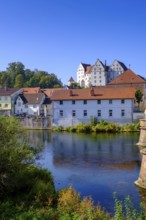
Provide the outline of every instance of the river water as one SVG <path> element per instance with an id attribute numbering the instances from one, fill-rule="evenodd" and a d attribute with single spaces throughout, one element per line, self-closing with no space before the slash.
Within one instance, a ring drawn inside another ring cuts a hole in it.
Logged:
<path id="1" fill-rule="evenodd" d="M 26 137 L 29 144 L 36 146 L 41 146 L 42 148 L 39 157 L 36 161 L 37 165 L 47 169 L 51 171 L 54 179 L 56 189 L 60 189 L 71 186 L 80 193 L 81 197 L 90 196 L 93 198 L 95 204 L 99 204 L 111 213 L 113 211 L 114 201 L 113 193 L 116 192 L 117 196 L 120 200 L 123 200 L 129 195 L 136 209 L 141 201 L 145 201 L 146 195 L 145 197 L 146 191 L 140 189 L 134 185 L 134 181 L 138 179 L 140 169 L 141 161 L 140 149 L 136 144 L 139 139 L 139 133 L 105 134 L 97 134 L 93 135 L 89 134 L 57 133 L 53 133 L 49 131 L 28 131 Z"/>

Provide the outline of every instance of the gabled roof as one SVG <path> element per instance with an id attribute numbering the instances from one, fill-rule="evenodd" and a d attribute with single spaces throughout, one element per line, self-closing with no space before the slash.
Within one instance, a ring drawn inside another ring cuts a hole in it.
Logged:
<path id="1" fill-rule="evenodd" d="M 0 96 L 10 96 L 14 93 L 22 89 L 18 88 L 0 88 Z"/>
<path id="2" fill-rule="evenodd" d="M 25 88 L 21 89 L 23 90 L 23 93 L 28 94 L 36 93 L 41 92 L 41 91 L 40 87 L 36 87 L 32 88 Z"/>
<path id="3" fill-rule="evenodd" d="M 121 74 L 116 78 L 109 83 L 109 85 L 122 84 L 132 84 L 145 83 L 145 80 L 144 80 L 132 71 L 132 70 L 129 69 L 127 70 Z"/>
<path id="4" fill-rule="evenodd" d="M 71 76 L 70 79 L 69 78 L 68 82 L 75 82 L 73 78 Z"/>
<path id="5" fill-rule="evenodd" d="M 101 60 L 99 59 L 98 58 L 96 62 L 99 62 L 104 68 L 105 66 Z"/>
<path id="6" fill-rule="evenodd" d="M 65 90 L 59 91 L 54 91 L 51 97 L 51 100 L 53 101 L 62 100 L 96 100 L 101 99 L 99 100 L 114 99 L 134 99 L 135 97 L 135 88 L 131 87 L 110 87 L 97 87 L 93 88 L 81 89 Z"/>
<path id="7" fill-rule="evenodd" d="M 27 104 L 25 103 L 30 104 L 40 104 L 42 101 L 44 94 L 42 93 L 34 93 L 32 94 L 21 94 L 20 96 L 24 103 Z"/>
<path id="8" fill-rule="evenodd" d="M 117 62 L 121 65 L 125 72 L 127 69 L 126 65 L 122 62 L 117 60 Z"/>
<path id="9" fill-rule="evenodd" d="M 89 64 L 81 63 L 81 64 L 83 67 L 86 73 L 87 70 L 87 67 L 92 66 Z"/>
<path id="10" fill-rule="evenodd" d="M 49 88 L 51 89 L 46 89 L 43 91 L 45 95 L 47 95 L 49 98 L 52 94 L 54 90 L 55 91 L 58 90 L 56 91 L 65 90 L 64 88 Z"/>
<path id="11" fill-rule="evenodd" d="M 87 74 L 91 73 L 93 66 L 87 66 L 85 73 L 86 74 Z"/>

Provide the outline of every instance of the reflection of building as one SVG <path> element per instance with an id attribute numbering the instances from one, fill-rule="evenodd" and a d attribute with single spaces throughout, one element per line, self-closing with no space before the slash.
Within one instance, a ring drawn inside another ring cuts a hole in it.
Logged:
<path id="1" fill-rule="evenodd" d="M 135 88 L 129 87 L 124 88 L 124 87 L 117 88 L 109 87 L 91 87 L 93 88 L 79 89 L 61 90 L 57 90 L 53 92 L 51 97 L 53 110 L 53 126 L 72 126 L 81 123 L 87 123 L 91 121 L 91 117 L 96 117 L 100 120 L 104 120 L 112 122 L 123 123 L 128 123 L 132 122 L 133 118 L 133 111 L 135 95 Z"/>
<path id="2" fill-rule="evenodd" d="M 98 135 L 94 140 L 92 137 L 83 136 L 82 135 L 80 139 L 78 135 L 69 134 L 53 134 L 53 162 L 55 166 L 72 166 L 72 164 L 79 164 L 81 168 L 87 165 L 88 167 L 93 166 L 97 167 L 99 166 L 104 167 L 106 166 L 110 168 L 121 169 L 134 169 L 139 163 L 139 157 L 135 161 L 135 156 L 138 152 L 137 147 L 133 148 L 133 146 L 127 137 L 123 140 L 123 135 L 122 137 L 122 141 L 120 141 L 121 138 L 118 134 L 116 139 L 111 137 L 108 134 L 107 139 L 102 139 L 102 135 Z"/>

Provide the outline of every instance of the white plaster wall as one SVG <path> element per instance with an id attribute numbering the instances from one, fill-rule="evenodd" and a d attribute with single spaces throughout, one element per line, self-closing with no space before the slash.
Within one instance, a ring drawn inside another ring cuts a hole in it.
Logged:
<path id="1" fill-rule="evenodd" d="M 72 101 L 65 101 L 64 100 L 63 105 L 60 105 L 59 101 L 53 101 L 53 112 L 54 116 L 53 121 L 55 126 L 61 125 L 64 126 L 71 126 L 73 123 L 73 121 L 76 121 L 76 123 L 82 122 L 86 123 L 90 121 L 91 116 L 96 116 L 97 118 L 97 110 L 101 110 L 101 117 L 98 117 L 99 120 L 103 120 L 120 123 L 123 123 L 128 122 L 126 123 L 132 122 L 133 118 L 133 104 L 132 100 L 125 100 L 124 104 L 121 103 L 121 100 L 113 100 L 111 105 L 110 103 L 109 105 L 109 100 L 101 100 L 101 104 L 97 104 L 97 100 L 89 100 L 88 99 L 87 104 L 83 104 L 83 100 L 79 100 L 81 101 L 76 101 L 76 102 L 73 106 Z M 72 118 L 72 110 L 76 110 L 76 116 Z M 109 118 L 109 110 L 113 110 L 113 116 Z M 125 110 L 125 116 L 121 117 L 121 110 Z M 87 109 L 87 116 L 83 116 L 83 111 Z M 59 114 L 60 110 L 63 110 L 63 116 L 62 118 Z"/>
<path id="2" fill-rule="evenodd" d="M 27 113 L 27 108 L 26 108 L 24 104 L 23 106 L 23 102 L 21 98 L 19 96 L 16 101 L 15 108 L 15 112 L 16 114 Z M 17 104 L 20 103 L 20 105 Z"/>

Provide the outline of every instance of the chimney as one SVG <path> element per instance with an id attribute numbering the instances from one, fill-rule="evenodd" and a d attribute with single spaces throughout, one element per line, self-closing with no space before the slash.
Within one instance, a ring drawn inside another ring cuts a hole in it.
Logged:
<path id="1" fill-rule="evenodd" d="M 94 90 L 93 86 L 90 90 L 90 95 L 93 96 L 94 96 Z"/>

